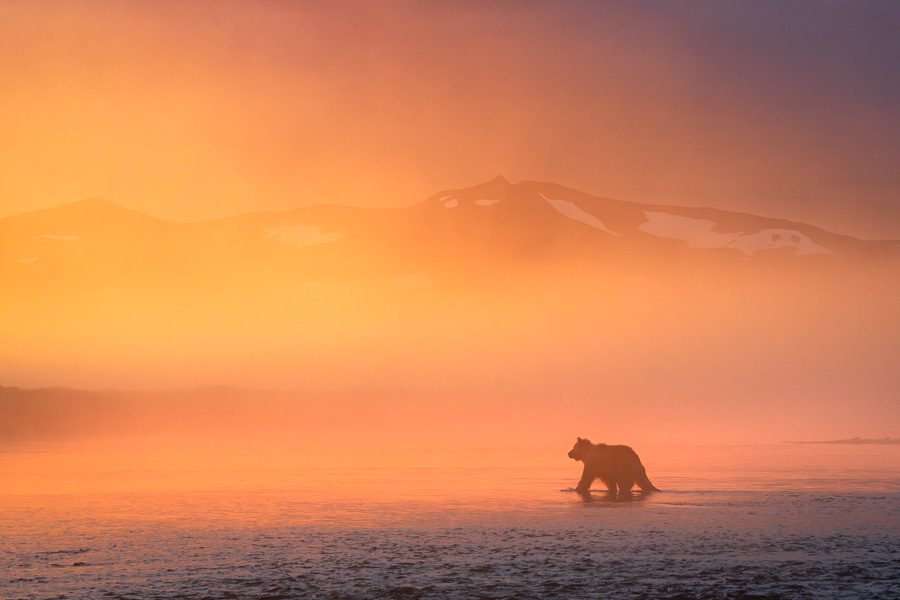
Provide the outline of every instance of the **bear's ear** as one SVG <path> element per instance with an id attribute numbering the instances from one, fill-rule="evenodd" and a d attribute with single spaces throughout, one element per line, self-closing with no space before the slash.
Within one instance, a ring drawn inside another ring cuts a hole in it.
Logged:
<path id="1" fill-rule="evenodd" d="M 577 442 L 581 442 L 584 441 L 581 437 L 577 437 Z"/>

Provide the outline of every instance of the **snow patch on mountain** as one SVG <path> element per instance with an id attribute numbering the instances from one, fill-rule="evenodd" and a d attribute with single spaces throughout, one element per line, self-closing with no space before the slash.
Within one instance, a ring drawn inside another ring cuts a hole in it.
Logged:
<path id="1" fill-rule="evenodd" d="M 82 238 L 80 236 L 72 235 L 50 234 L 35 235 L 36 239 L 48 240 L 59 241 L 81 241 Z"/>
<path id="2" fill-rule="evenodd" d="M 298 225 L 296 226 L 285 226 L 273 228 L 266 231 L 264 235 L 264 239 L 276 241 L 283 244 L 298 246 L 303 247 L 335 242 L 342 240 L 346 237 L 338 232 L 327 232 L 318 227 L 309 225 Z"/>
<path id="3" fill-rule="evenodd" d="M 718 248 L 726 246 L 737 239 L 742 234 L 738 233 L 722 233 L 713 231 L 716 222 L 708 220 L 682 216 L 669 213 L 650 211 L 644 211 L 647 221 L 639 225 L 639 230 L 655 236 L 681 240 L 687 242 L 690 248 Z"/>
<path id="4" fill-rule="evenodd" d="M 580 222 L 589 226 L 614 235 L 619 235 L 609 229 L 602 221 L 593 215 L 586 212 L 573 202 L 566 200 L 551 198 L 541 193 L 537 194 L 560 213 L 569 218 Z"/>
<path id="5" fill-rule="evenodd" d="M 713 231 L 717 224 L 713 221 L 654 211 L 644 211 L 647 221 L 638 226 L 640 230 L 651 235 L 684 241 L 692 248 L 733 248 L 742 252 L 746 255 L 753 255 L 760 251 L 781 248 L 794 248 L 794 254 L 824 254 L 833 252 L 814 242 L 807 236 L 797 230 L 776 228 L 766 229 L 751 233 L 737 232 L 719 232 Z"/>
<path id="6" fill-rule="evenodd" d="M 442 196 L 438 199 L 438 203 L 448 209 L 460 207 L 460 199 L 451 194 Z M 473 200 L 474 205 L 486 207 L 491 206 L 501 201 L 499 199 L 481 198 Z M 464 198 L 463 201 L 467 204 L 472 201 L 468 198 Z"/>
<path id="7" fill-rule="evenodd" d="M 794 247 L 794 254 L 802 255 L 817 254 L 833 254 L 830 250 L 814 242 L 810 238 L 796 230 L 784 229 L 765 229 L 753 234 L 742 235 L 728 245 L 737 248 L 750 255 L 762 250 L 790 247 Z"/>

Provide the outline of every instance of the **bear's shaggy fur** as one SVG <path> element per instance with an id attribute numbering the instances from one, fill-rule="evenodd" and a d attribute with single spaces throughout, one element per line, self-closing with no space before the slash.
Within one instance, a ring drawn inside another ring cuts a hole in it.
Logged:
<path id="1" fill-rule="evenodd" d="M 605 484 L 610 494 L 615 494 L 617 489 L 619 493 L 628 493 L 636 483 L 643 491 L 659 491 L 650 481 L 638 456 L 631 447 L 620 445 L 593 444 L 587 439 L 578 438 L 573 448 L 567 455 L 574 460 L 584 462 L 584 470 L 576 489 L 579 493 L 587 494 L 594 480 L 599 479 Z"/>

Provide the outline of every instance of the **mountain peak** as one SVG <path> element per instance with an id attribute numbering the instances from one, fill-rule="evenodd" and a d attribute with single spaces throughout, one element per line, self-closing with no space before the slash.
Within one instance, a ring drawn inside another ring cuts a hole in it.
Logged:
<path id="1" fill-rule="evenodd" d="M 5 218 L 4 221 L 19 223 L 29 222 L 41 226 L 56 226 L 76 227 L 89 223 L 102 224 L 147 223 L 158 224 L 164 221 L 102 198 L 92 197 L 78 200 Z"/>
<path id="2" fill-rule="evenodd" d="M 469 202 L 475 201 L 496 202 L 511 195 L 514 185 L 500 174 L 491 179 L 472 186 L 444 190 L 433 195 L 427 200 L 425 204 L 439 204 L 447 208 L 456 207 L 462 198 Z"/>

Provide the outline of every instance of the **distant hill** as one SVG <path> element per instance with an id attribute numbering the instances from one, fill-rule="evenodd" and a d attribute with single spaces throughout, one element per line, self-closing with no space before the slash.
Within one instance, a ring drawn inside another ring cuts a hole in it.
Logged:
<path id="1" fill-rule="evenodd" d="M 260 406 L 273 406 L 278 403 L 271 392 L 215 387 L 173 391 L 92 391 L 61 388 L 27 389 L 0 386 L 0 442 L 72 439 L 86 437 L 131 435 L 136 433 L 197 432 L 252 426 L 248 419 L 259 420 Z"/>
<path id="2" fill-rule="evenodd" d="M 889 437 L 881 438 L 865 438 L 855 437 L 854 438 L 831 440 L 817 441 L 794 441 L 789 443 L 798 444 L 834 444 L 857 445 L 900 445 L 900 438 L 893 438 Z"/>

